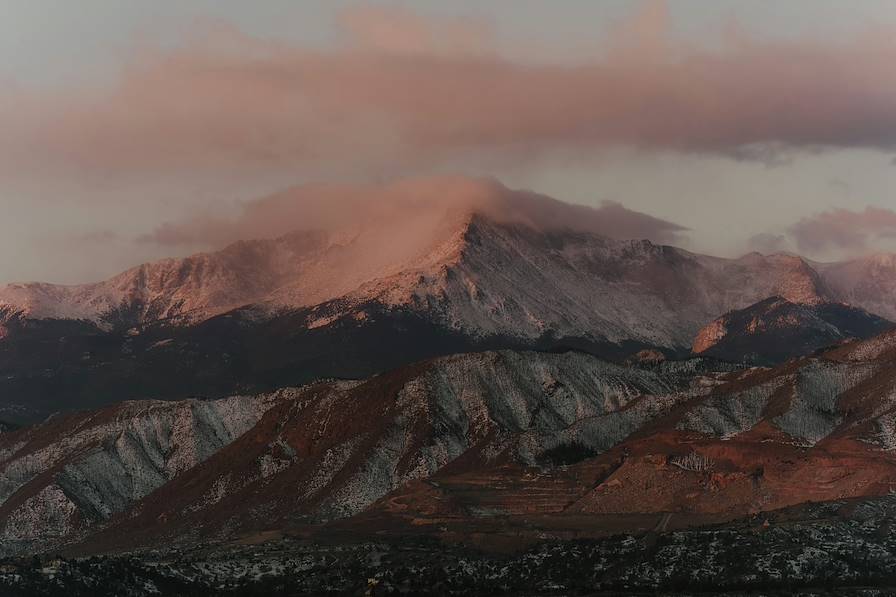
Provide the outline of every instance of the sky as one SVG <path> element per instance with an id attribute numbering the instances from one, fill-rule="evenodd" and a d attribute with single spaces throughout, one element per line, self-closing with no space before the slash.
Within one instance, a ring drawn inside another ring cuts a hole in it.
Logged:
<path id="1" fill-rule="evenodd" d="M 68 284 L 102 279 L 142 261 L 215 248 L 241 234 L 266 235 L 292 227 L 293 208 L 267 214 L 271 229 L 238 226 L 283 189 L 306 184 L 298 198 L 335 183 L 375 187 L 403 179 L 451 176 L 485 177 L 570 202 L 594 206 L 608 219 L 636 212 L 643 228 L 622 226 L 626 233 L 678 244 L 695 251 L 733 257 L 751 251 L 793 251 L 822 261 L 896 249 L 896 3 L 889 0 L 665 0 L 343 2 L 203 0 L 148 2 L 136 0 L 0 0 L 0 282 L 40 280 Z"/>

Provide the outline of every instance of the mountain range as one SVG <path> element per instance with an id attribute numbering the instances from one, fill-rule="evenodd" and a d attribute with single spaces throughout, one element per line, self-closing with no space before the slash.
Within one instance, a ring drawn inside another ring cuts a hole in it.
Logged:
<path id="1" fill-rule="evenodd" d="M 0 435 L 0 533 L 4 555 L 64 550 L 80 554 L 214 543 L 271 531 L 320 538 L 346 534 L 378 536 L 525 536 L 586 537 L 653 526 L 667 513 L 674 513 L 676 528 L 721 522 L 803 503 L 885 495 L 896 487 L 896 405 L 894 399 L 896 335 L 890 332 L 770 368 L 723 367 L 701 358 L 644 365 L 618 365 L 587 354 L 498 351 L 443 357 L 358 381 L 328 381 L 262 395 L 210 400 L 125 402 L 96 411 L 59 415 L 40 424 Z"/>
<path id="2" fill-rule="evenodd" d="M 652 561 L 671 561 L 682 536 L 695 551 L 708 531 L 752 542 L 770 520 L 790 520 L 772 544 L 788 556 L 737 582 L 778 582 L 806 556 L 778 546 L 800 524 L 811 537 L 830 530 L 831 513 L 806 504 L 828 504 L 851 531 L 837 530 L 843 542 L 891 509 L 886 501 L 896 487 L 896 257 L 878 255 L 841 263 L 817 263 L 789 253 L 722 259 L 644 240 L 611 238 L 591 210 L 483 181 L 454 181 L 445 198 L 418 200 L 407 186 L 398 204 L 358 206 L 365 216 L 326 228 L 233 243 L 218 251 L 141 265 L 102 282 L 76 286 L 10 284 L 0 294 L 0 593 L 33 581 L 33 594 L 44 594 L 52 580 L 44 564 L 24 574 L 23 555 L 64 553 L 88 595 L 100 576 L 125 583 L 119 594 L 149 595 L 171 586 L 176 594 L 220 594 L 242 582 L 267 595 L 262 579 L 304 578 L 306 592 L 355 591 L 358 579 L 383 577 L 382 555 L 392 549 L 423 562 L 415 571 L 438 569 L 449 546 L 471 547 L 490 555 L 462 555 L 464 571 L 492 566 L 494 556 L 554 540 L 564 563 L 552 575 L 568 585 L 583 542 L 622 541 Z M 419 592 L 427 577 L 405 574 L 400 592 Z M 837 565 L 868 571 L 870 563 L 850 561 L 851 543 Z M 824 581 L 824 569 L 798 568 L 810 584 Z M 872 509 L 856 520 L 844 502 Z M 96 554 L 118 554 L 108 570 Z M 488 572 L 477 582 L 490 583 L 502 574 Z M 362 567 L 349 555 L 364 550 Z M 622 562 L 606 564 L 622 576 Z"/>
<path id="3" fill-rule="evenodd" d="M 667 356 L 686 356 L 703 328 L 730 311 L 744 309 L 774 296 L 809 309 L 837 309 L 823 305 L 843 303 L 878 317 L 877 324 L 822 333 L 814 347 L 883 330 L 896 315 L 896 257 L 880 255 L 842 263 L 817 263 L 794 255 L 753 253 L 737 259 L 709 257 L 643 240 L 615 240 L 595 232 L 593 211 L 533 194 L 510 190 L 492 181 L 461 181 L 447 185 L 444 198 L 412 201 L 408 216 L 398 220 L 393 209 L 374 210 L 364 221 L 322 231 L 293 232 L 279 238 L 239 241 L 219 251 L 141 265 L 102 282 L 71 287 L 39 283 L 6 285 L 0 295 L 0 421 L 36 421 L 53 411 L 99 406 L 121 400 L 212 396 L 264 391 L 330 377 L 362 377 L 422 359 L 465 351 L 495 349 L 581 350 L 620 361 L 640 350 L 655 349 Z M 716 350 L 719 357 L 736 360 L 754 357 L 771 363 L 799 352 L 763 354 L 763 340 L 752 334 L 753 345 L 738 352 Z"/>

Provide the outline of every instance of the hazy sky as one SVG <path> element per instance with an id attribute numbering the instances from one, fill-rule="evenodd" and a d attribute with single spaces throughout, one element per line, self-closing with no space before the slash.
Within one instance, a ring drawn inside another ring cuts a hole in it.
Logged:
<path id="1" fill-rule="evenodd" d="M 173 239 L 157 232 L 204 217 L 239 212 L 242 203 L 296 184 L 312 182 L 366 182 L 449 173 L 496 177 L 509 186 L 534 190 L 568 201 L 598 206 L 608 200 L 688 228 L 683 243 L 688 249 L 724 255 L 792 249 L 822 260 L 896 248 L 896 3 L 891 0 L 677 0 L 646 2 L 609 0 L 397 2 L 190 0 L 155 2 L 116 0 L 0 0 L 0 282 L 36 279 L 68 283 L 101 278 L 140 261 L 212 247 L 210 238 Z"/>

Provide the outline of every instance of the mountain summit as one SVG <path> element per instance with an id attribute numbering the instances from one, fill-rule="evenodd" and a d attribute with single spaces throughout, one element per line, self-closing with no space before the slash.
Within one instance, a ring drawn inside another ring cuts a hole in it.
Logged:
<path id="1" fill-rule="evenodd" d="M 766 364 L 810 354 L 822 348 L 829 347 L 851 339 L 867 339 L 892 328 L 893 323 L 861 309 L 840 303 L 795 304 L 780 297 L 772 297 L 740 310 L 729 312 L 704 327 L 696 336 L 692 349 L 697 354 L 734 361 L 755 362 Z"/>
<path id="2" fill-rule="evenodd" d="M 60 407 L 83 407 L 80 391 L 92 406 L 119 399 L 219 395 L 244 390 L 261 391 L 324 377 L 358 377 L 421 359 L 462 351 L 505 348 L 580 349 L 609 358 L 622 358 L 645 348 L 686 355 L 698 330 L 721 315 L 777 295 L 794 304 L 812 306 L 848 298 L 868 310 L 896 311 L 896 301 L 885 284 L 866 285 L 858 262 L 818 265 L 796 256 L 750 254 L 738 259 L 715 258 L 640 239 L 618 239 L 609 234 L 657 228 L 656 221 L 613 205 L 597 209 L 566 204 L 541 195 L 508 189 L 492 181 L 450 179 L 396 183 L 372 195 L 345 191 L 315 194 L 351 208 L 348 216 L 336 218 L 334 208 L 303 202 L 299 191 L 268 199 L 277 206 L 259 208 L 230 231 L 249 231 L 283 213 L 318 229 L 290 232 L 273 239 L 240 240 L 219 251 L 138 266 L 104 282 L 78 286 L 19 284 L 0 289 L 0 388 L 3 399 L 35 409 L 35 416 Z"/>
<path id="3" fill-rule="evenodd" d="M 657 228 L 657 220 L 612 204 L 598 209 L 561 202 L 532 192 L 511 190 L 491 180 L 448 179 L 403 181 L 364 193 L 358 189 L 296 190 L 266 199 L 241 223 L 233 224 L 231 234 L 283 229 L 284 235 L 269 239 L 240 239 L 220 251 L 140 265 L 103 282 L 69 287 L 42 283 L 10 284 L 0 290 L 0 306 L 10 318 L 87 320 L 104 329 L 141 325 L 166 320 L 194 324 L 239 307 L 255 304 L 269 312 L 311 307 L 338 300 L 350 305 L 368 301 L 424 309 L 437 305 L 452 327 L 482 334 L 499 333 L 530 337 L 546 333 L 587 335 L 611 340 L 636 339 L 663 345 L 688 345 L 697 327 L 730 308 L 739 308 L 773 294 L 807 305 L 830 298 L 827 283 L 809 263 L 796 256 L 752 254 L 737 260 L 715 259 L 639 239 L 618 238 Z M 290 216 L 274 226 L 271 214 Z"/>
<path id="4" fill-rule="evenodd" d="M 646 230 L 675 226 L 612 204 L 599 209 L 567 204 L 531 192 L 511 190 L 494 181 L 460 178 L 407 180 L 378 187 L 302 187 L 254 202 L 240 220 L 217 225 L 215 233 L 169 227 L 163 232 L 170 237 L 212 236 L 215 240 L 234 239 L 219 251 L 143 264 L 99 283 L 67 286 L 40 283 L 12 284 L 0 289 L 0 307 L 31 319 L 83 319 L 105 326 L 136 325 L 175 317 L 194 323 L 248 303 L 290 308 L 311 306 L 354 293 L 379 280 L 395 282 L 409 274 L 436 275 L 440 267 L 458 259 L 464 245 L 466 230 L 475 220 L 547 233 L 568 232 L 617 237 L 634 237 Z"/>

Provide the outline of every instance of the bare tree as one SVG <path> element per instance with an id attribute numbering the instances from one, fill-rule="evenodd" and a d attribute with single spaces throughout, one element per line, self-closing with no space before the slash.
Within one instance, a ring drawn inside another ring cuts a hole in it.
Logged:
<path id="1" fill-rule="evenodd" d="M 700 454 L 695 451 L 693 451 L 684 456 L 673 456 L 669 458 L 669 463 L 684 470 L 696 472 L 703 472 L 711 470 L 715 463 L 707 457 Z"/>

